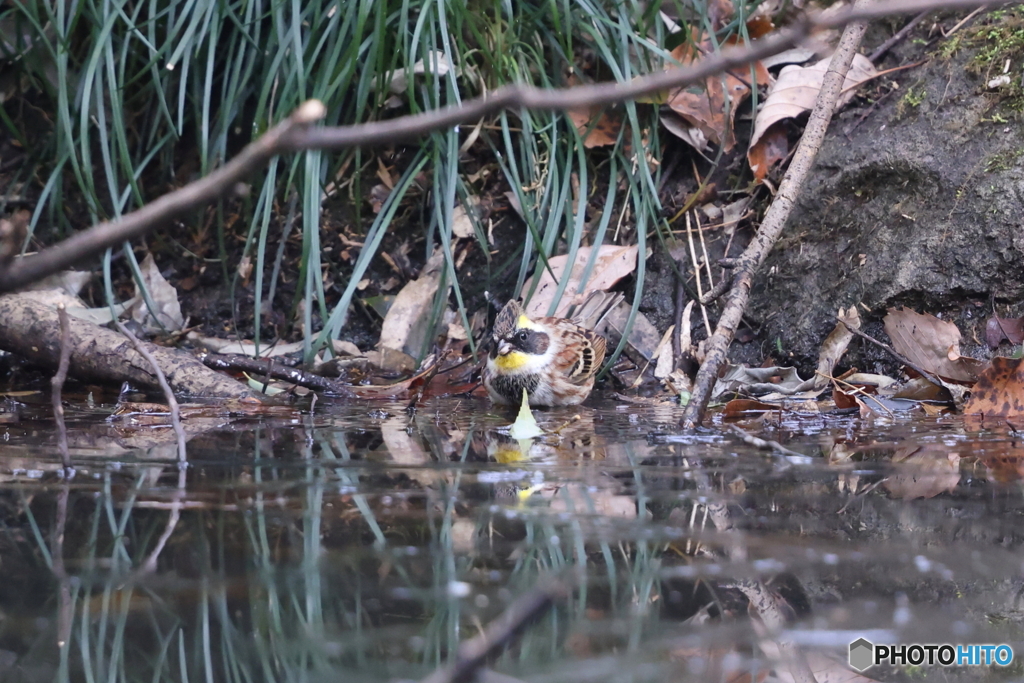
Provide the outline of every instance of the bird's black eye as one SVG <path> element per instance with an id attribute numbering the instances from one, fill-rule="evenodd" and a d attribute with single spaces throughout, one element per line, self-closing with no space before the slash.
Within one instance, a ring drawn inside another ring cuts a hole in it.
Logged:
<path id="1" fill-rule="evenodd" d="M 528 340 L 529 336 L 529 332 L 528 332 L 524 330 L 518 333 L 518 338 L 519 340 L 524 342 Z"/>

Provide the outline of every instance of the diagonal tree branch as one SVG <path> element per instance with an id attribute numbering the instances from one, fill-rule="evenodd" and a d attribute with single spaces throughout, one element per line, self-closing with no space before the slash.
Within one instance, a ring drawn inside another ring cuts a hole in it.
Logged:
<path id="1" fill-rule="evenodd" d="M 705 358 L 696 376 L 690 401 L 685 408 L 681 424 L 685 429 L 692 429 L 700 424 L 730 345 L 746 307 L 755 272 L 778 240 L 787 221 L 805 180 L 808 176 L 823 142 L 848 72 L 866 29 L 866 22 L 855 22 L 847 25 L 829 65 L 812 111 L 791 163 L 767 212 L 754 238 L 738 260 L 730 290 L 715 331 L 708 340 Z M 867 0 L 857 0 L 856 8 L 874 7 Z"/>
<path id="2" fill-rule="evenodd" d="M 669 89 L 682 87 L 794 47 L 819 30 L 843 27 L 853 22 L 938 9 L 971 9 L 984 5 L 996 6 L 1010 4 L 1010 0 L 887 0 L 871 6 L 858 6 L 838 12 L 804 15 L 792 25 L 745 46 L 725 49 L 688 67 L 667 70 L 622 83 L 606 83 L 563 89 L 542 89 L 521 85 L 504 86 L 490 95 L 450 107 L 396 119 L 339 127 L 313 127 L 326 113 L 323 103 L 313 100 L 304 103 L 291 116 L 242 150 L 235 158 L 207 176 L 166 195 L 114 222 L 102 222 L 34 255 L 0 263 L 0 293 L 11 291 L 82 261 L 124 241 L 139 237 L 233 191 L 236 185 L 279 154 L 311 149 L 336 149 L 412 140 L 430 131 L 473 122 L 506 109 L 562 110 L 623 101 Z"/>

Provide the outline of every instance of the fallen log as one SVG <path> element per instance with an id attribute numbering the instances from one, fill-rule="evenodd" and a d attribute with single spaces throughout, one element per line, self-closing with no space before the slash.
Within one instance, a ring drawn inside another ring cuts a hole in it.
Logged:
<path id="1" fill-rule="evenodd" d="M 136 350 L 129 339 L 103 327 L 73 317 L 69 319 L 70 333 L 70 355 L 69 374 L 77 379 L 117 384 L 127 382 L 144 389 L 159 392 L 161 386 L 150 362 Z M 0 295 L 0 348 L 53 371 L 59 366 L 61 347 L 61 330 L 57 311 L 23 294 Z M 252 397 L 257 395 L 240 382 L 207 368 L 196 358 L 185 352 L 141 341 L 157 361 L 176 396 L 233 398 Z"/>

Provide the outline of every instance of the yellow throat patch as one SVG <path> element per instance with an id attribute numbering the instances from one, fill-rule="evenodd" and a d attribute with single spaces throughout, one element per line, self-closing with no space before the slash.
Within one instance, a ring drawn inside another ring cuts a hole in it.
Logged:
<path id="1" fill-rule="evenodd" d="M 499 370 L 503 372 L 512 372 L 526 365 L 529 361 L 528 355 L 519 351 L 512 351 L 504 356 L 500 355 L 496 357 L 494 361 Z"/>

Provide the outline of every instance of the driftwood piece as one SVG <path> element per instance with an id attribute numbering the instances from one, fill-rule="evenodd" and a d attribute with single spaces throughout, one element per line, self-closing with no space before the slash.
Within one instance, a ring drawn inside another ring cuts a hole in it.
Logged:
<path id="1" fill-rule="evenodd" d="M 135 350 L 130 340 L 115 332 L 80 319 L 70 318 L 70 374 L 79 379 L 115 383 L 128 382 L 149 390 L 160 391 L 160 384 L 149 361 Z M 61 332 L 57 311 L 38 302 L 26 295 L 14 294 L 0 297 L 0 349 L 14 353 L 46 368 L 57 368 L 60 360 Z M 181 396 L 238 398 L 256 395 L 243 384 L 206 368 L 199 360 L 184 352 L 141 342 L 157 360 L 175 394 Z"/>

